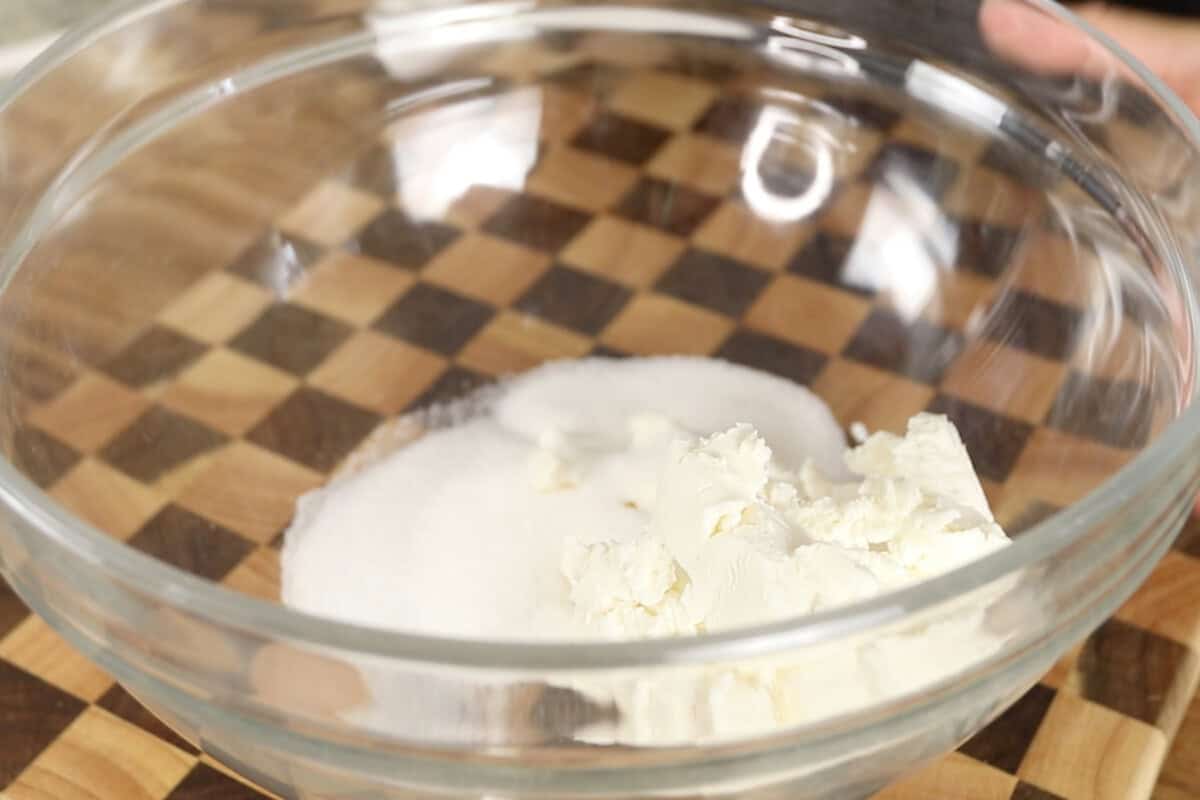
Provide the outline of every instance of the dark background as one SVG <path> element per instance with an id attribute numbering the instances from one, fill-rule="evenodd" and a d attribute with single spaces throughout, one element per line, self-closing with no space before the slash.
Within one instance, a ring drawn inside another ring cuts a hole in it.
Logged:
<path id="1" fill-rule="evenodd" d="M 1200 16 L 1200 0 L 1120 0 L 1120 2 L 1114 2 L 1110 4 L 1143 10 L 1192 16 Z"/>

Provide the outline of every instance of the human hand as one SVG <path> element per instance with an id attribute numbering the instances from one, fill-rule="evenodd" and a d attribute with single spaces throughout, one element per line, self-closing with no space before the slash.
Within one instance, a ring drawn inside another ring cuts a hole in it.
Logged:
<path id="1" fill-rule="evenodd" d="M 1116 41 L 1175 92 L 1192 111 L 1200 117 L 1200 21 L 1187 21 L 1147 13 L 1125 10 L 1094 3 L 1076 9 L 1077 14 Z M 1081 33 L 1050 16 L 1014 0 L 983 0 L 978 23 L 985 43 L 998 55 L 1033 71 L 1047 75 L 1093 74 L 1107 63 L 1098 58 L 1094 45 Z M 1198 497 L 1194 511 L 1200 516 L 1200 501 Z"/>
<path id="2" fill-rule="evenodd" d="M 1194 112 L 1200 115 L 1200 22 L 1120 9 L 1098 4 L 1089 4 L 1076 10 L 1079 15 L 1115 40 L 1179 95 Z M 1050 16 L 1013 0 L 985 0 L 980 11 L 980 30 L 988 46 L 999 55 L 1032 70 L 1046 74 L 1087 73 L 1098 65 L 1093 45 L 1080 33 Z"/>

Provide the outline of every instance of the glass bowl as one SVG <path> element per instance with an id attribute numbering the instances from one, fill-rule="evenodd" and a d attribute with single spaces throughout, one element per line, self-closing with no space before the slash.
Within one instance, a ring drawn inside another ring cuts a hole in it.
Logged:
<path id="1" fill-rule="evenodd" d="M 1008 705 L 1134 590 L 1166 548 L 1192 504 L 1199 470 L 1194 395 L 1200 168 L 1196 120 L 1146 72 L 1056 5 L 1028 1 L 1017 8 L 1054 17 L 1087 55 L 1073 74 L 1035 74 L 987 49 L 973 3 L 673 2 L 628 3 L 179 0 L 123 6 L 64 38 L 7 87 L 0 99 L 2 407 L 0 567 L 28 604 L 180 733 L 281 797 L 861 797 L 967 738 Z M 413 432 L 388 421 L 551 359 L 678 353 L 717 355 L 811 385 L 843 423 L 894 430 L 923 408 L 947 414 L 958 426 L 1012 546 L 927 583 L 859 605 L 728 634 L 617 644 L 462 641 L 360 627 L 294 612 L 277 603 L 280 541 L 298 495 L 326 481 L 377 430 L 394 445 Z M 712 681 L 765 669 L 805 670 L 815 697 L 867 669 L 889 692 L 816 711 L 744 731 L 709 730 L 699 723 Z M 629 731 L 642 703 L 659 703 L 682 720 L 676 731 Z M 938 630 L 969 636 L 914 655 Z"/>

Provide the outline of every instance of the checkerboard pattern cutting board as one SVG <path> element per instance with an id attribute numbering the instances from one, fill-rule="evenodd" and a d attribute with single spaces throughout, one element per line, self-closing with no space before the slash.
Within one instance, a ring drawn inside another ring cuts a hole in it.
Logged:
<path id="1" fill-rule="evenodd" d="M 461 136 L 534 113 L 529 169 L 519 189 L 475 183 L 423 222 L 408 214 L 444 183 L 449 154 L 433 147 L 427 172 L 400 162 L 396 145 L 415 135 L 402 118 L 334 169 L 272 177 L 268 163 L 252 178 L 282 186 L 264 222 L 222 260 L 195 268 L 169 293 L 149 299 L 143 315 L 115 322 L 71 370 L 49 362 L 40 372 L 12 456 L 38 484 L 78 515 L 133 547 L 234 590 L 273 600 L 278 593 L 280 540 L 298 495 L 320 484 L 381 422 L 554 358 L 694 353 L 745 363 L 813 387 L 842 421 L 895 430 L 923 408 L 950 414 L 968 445 L 1001 522 L 1016 533 L 1086 494 L 1127 461 L 1163 421 L 1141 383 L 1134 336 L 1126 328 L 1103 358 L 1077 347 L 1089 320 L 1080 304 L 1088 273 L 1059 230 L 1041 224 L 1043 195 L 1014 169 L 1013 154 L 850 90 L 796 85 L 842 119 L 837 183 L 822 209 L 802 222 L 772 225 L 757 216 L 742 186 L 741 144 L 764 110 L 746 75 L 698 57 L 664 60 L 597 42 L 563 53 L 550 42 L 515 62 L 499 49 L 486 68 L 513 80 L 486 113 L 452 129 Z M 1139 593 L 1006 713 L 952 755 L 881 795 L 892 800 L 938 797 L 1037 798 L 1145 797 L 1196 684 L 1200 623 L 1200 543 L 1186 536 Z M 194 799 L 260 797 L 161 724 L 5 591 L 0 594 L 0 777 L 4 798 Z M 903 175 L 944 208 L 954 229 L 954 251 L 919 308 L 904 308 L 893 291 L 868 292 L 845 277 L 853 253 L 871 247 L 870 227 L 894 175 Z M 796 153 L 767 151 L 758 167 L 764 185 L 786 197 L 812 181 Z M 171 186 L 142 186 L 146 192 L 217 192 L 183 172 Z M 378 91 L 388 78 L 371 72 L 347 77 L 348 90 Z"/>

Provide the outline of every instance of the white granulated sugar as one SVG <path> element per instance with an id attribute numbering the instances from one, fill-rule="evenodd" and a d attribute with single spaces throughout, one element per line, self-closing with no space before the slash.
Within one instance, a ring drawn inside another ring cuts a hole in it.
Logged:
<path id="1" fill-rule="evenodd" d="M 576 638 L 593 634 L 575 625 L 561 565 L 566 543 L 633 542 L 648 528 L 658 474 L 674 436 L 711 433 L 741 422 L 752 425 L 773 443 L 779 463 L 797 469 L 809 458 L 823 471 L 842 475 L 843 434 L 827 407 L 806 388 L 768 374 L 716 360 L 684 357 L 592 359 L 552 363 L 489 390 L 486 407 L 472 418 L 429 433 L 364 470 L 302 498 L 283 551 L 283 600 L 296 608 L 359 623 L 447 636 L 519 639 Z M 547 481 L 571 481 L 571 491 L 548 491 Z"/>

